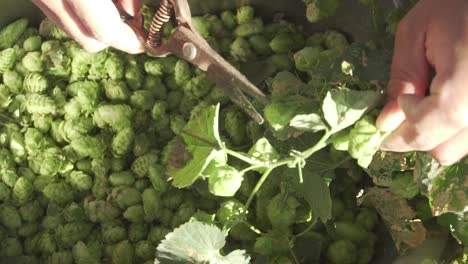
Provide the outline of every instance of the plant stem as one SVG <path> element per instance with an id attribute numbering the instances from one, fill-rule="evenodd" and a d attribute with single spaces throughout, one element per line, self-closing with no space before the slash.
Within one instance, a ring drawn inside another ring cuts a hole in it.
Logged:
<path id="1" fill-rule="evenodd" d="M 254 197 L 263 184 L 264 182 L 272 171 L 276 168 L 287 164 L 293 160 L 292 158 L 289 158 L 282 160 L 272 164 L 271 165 L 265 172 L 262 176 L 257 183 L 257 184 L 252 191 L 246 203 L 246 208 L 248 209 Z"/>
<path id="2" fill-rule="evenodd" d="M 294 157 L 290 157 L 271 164 L 271 166 L 267 170 L 262 176 L 252 191 L 246 203 L 246 208 L 248 209 L 254 197 L 269 175 L 276 167 L 282 166 L 294 161 Z M 300 154 L 305 159 L 309 158 L 312 155 L 319 150 L 325 147 L 328 143 L 327 141 L 334 132 L 330 131 L 327 131 L 317 144 L 305 151 Z M 252 159 L 240 153 L 236 152 L 226 149 L 227 153 L 244 161 L 251 164 L 255 165 L 256 160 L 252 163 L 248 161 Z"/>
<path id="3" fill-rule="evenodd" d="M 243 161 L 252 165 L 258 165 L 258 160 L 253 159 L 244 154 L 240 152 L 238 152 L 225 148 L 224 150 L 227 154 L 237 158 Z"/>
<path id="4" fill-rule="evenodd" d="M 293 237 L 292 241 L 294 241 L 298 238 L 304 235 L 311 230 L 316 223 L 317 222 L 317 218 L 314 217 L 313 221 L 312 222 L 305 230 L 298 234 Z"/>
<path id="5" fill-rule="evenodd" d="M 298 261 L 297 257 L 294 252 L 292 247 L 289 247 L 289 250 L 291 255 L 293 259 L 296 264 L 300 264 L 299 259 Z"/>
<path id="6" fill-rule="evenodd" d="M 240 174 L 242 174 L 242 175 L 249 171 L 250 171 L 257 168 L 261 168 L 263 166 L 261 165 L 254 165 L 250 166 L 246 168 L 241 171 L 240 170 Z"/>
<path id="7" fill-rule="evenodd" d="M 301 164 L 298 164 L 297 166 L 299 178 L 299 181 L 302 185 L 303 181 L 303 176 Z"/>
<path id="8" fill-rule="evenodd" d="M 247 209 L 249 208 L 252 201 L 255 195 L 258 191 L 264 182 L 275 167 L 270 167 L 272 168 L 267 169 L 267 171 L 265 172 L 257 183 L 257 184 L 252 191 L 246 203 L 246 207 Z"/>
<path id="9" fill-rule="evenodd" d="M 248 227 L 250 228 L 248 229 L 252 229 L 251 230 L 259 235 L 263 235 L 263 233 L 258 229 L 254 226 L 246 222 L 242 222 Z"/>
<path id="10" fill-rule="evenodd" d="M 323 148 L 328 145 L 329 142 L 326 141 L 334 134 L 334 132 L 330 130 L 331 131 L 327 131 L 319 141 L 312 147 L 308 149 L 302 153 L 302 157 L 305 159 L 307 159 L 315 153 Z"/>

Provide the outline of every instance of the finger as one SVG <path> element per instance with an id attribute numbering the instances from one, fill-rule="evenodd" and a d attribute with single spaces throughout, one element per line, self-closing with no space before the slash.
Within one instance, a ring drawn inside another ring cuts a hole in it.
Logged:
<path id="1" fill-rule="evenodd" d="M 420 97 L 409 95 L 403 95 L 399 97 L 398 101 L 401 108 L 405 113 L 406 121 L 391 135 L 386 139 L 382 146 L 383 149 L 398 151 L 410 151 L 415 150 L 424 151 L 428 151 L 448 140 L 468 126 L 468 112 L 466 102 L 463 95 L 457 96 L 457 94 L 453 95 L 451 100 L 443 97 L 445 96 L 435 94 L 427 97 Z M 447 87 L 443 91 L 450 91 L 454 92 L 456 89 Z"/>
<path id="2" fill-rule="evenodd" d="M 33 4 L 34 2 L 50 20 L 56 24 L 61 28 L 71 37 L 76 41 L 86 50 L 90 52 L 96 52 L 106 48 L 108 46 L 103 43 L 98 41 L 94 38 L 91 35 L 83 24 L 81 24 L 74 13 L 66 3 L 60 0 L 56 1 L 51 1 L 46 5 L 41 1 L 37 0 L 33 0 Z"/>
<path id="3" fill-rule="evenodd" d="M 111 46 L 126 52 L 134 54 L 143 52 L 143 47 L 132 29 L 120 19 L 120 15 L 117 9 L 111 0 L 102 0 L 98 1 L 92 0 L 82 0 L 78 1 L 70 0 L 65 0 L 67 1 L 86 27 L 96 39 Z"/>
<path id="4" fill-rule="evenodd" d="M 395 46 L 391 70 L 391 74 L 387 89 L 388 98 L 389 98 L 388 106 L 384 108 L 377 120 L 377 126 L 384 131 L 391 131 L 397 128 L 402 123 L 402 110 L 396 105 L 396 101 L 399 96 L 403 94 L 424 95 L 427 91 L 430 78 L 430 68 L 426 59 L 425 48 L 425 29 L 421 27 L 420 17 L 415 14 L 408 14 L 404 20 L 399 24 L 395 39 Z"/>
<path id="5" fill-rule="evenodd" d="M 134 16 L 139 12 L 141 8 L 142 2 L 141 0 L 119 0 L 118 3 L 119 6 L 130 15 Z"/>
<path id="6" fill-rule="evenodd" d="M 377 126 L 383 131 L 393 131 L 399 127 L 405 120 L 405 115 L 403 111 L 401 109 L 399 105 L 397 100 L 391 100 L 385 105 L 380 114 L 376 122 L 377 122 Z"/>
<path id="7" fill-rule="evenodd" d="M 442 165 L 447 166 L 454 164 L 460 160 L 468 154 L 468 128 L 465 128 L 457 134 L 452 138 L 436 147 L 436 148 L 430 151 L 430 154 L 442 164 Z"/>

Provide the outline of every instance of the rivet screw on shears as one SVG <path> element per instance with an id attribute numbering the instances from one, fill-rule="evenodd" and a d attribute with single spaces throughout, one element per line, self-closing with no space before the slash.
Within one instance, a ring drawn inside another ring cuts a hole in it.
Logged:
<path id="1" fill-rule="evenodd" d="M 219 88 L 223 89 L 224 93 L 258 123 L 262 124 L 265 120 L 243 93 L 243 91 L 250 95 L 263 104 L 267 104 L 269 100 L 265 95 L 242 74 L 219 55 L 216 51 L 211 48 L 207 42 L 194 28 L 191 21 L 191 13 L 187 0 L 162 0 L 162 1 L 152 20 L 151 25 L 147 33 L 143 27 L 143 19 L 141 13 L 133 17 L 126 15 L 126 22 L 135 32 L 137 36 L 144 45 L 146 52 L 158 57 L 162 57 L 172 54 L 189 62 L 205 72 L 208 78 L 216 83 Z M 169 22 L 174 14 L 177 23 L 177 27 L 164 44 L 162 40 L 164 28 L 165 24 Z"/>

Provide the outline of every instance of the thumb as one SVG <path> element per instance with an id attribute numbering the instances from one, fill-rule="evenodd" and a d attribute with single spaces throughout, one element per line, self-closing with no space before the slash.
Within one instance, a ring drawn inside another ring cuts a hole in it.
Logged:
<path id="1" fill-rule="evenodd" d="M 424 96 L 428 89 L 430 78 L 430 68 L 426 59 L 425 38 L 425 30 L 421 30 L 421 23 L 418 17 L 409 15 L 399 25 L 396 33 L 394 54 L 391 69 L 391 74 L 387 89 L 388 101 L 386 105 L 383 109 L 377 120 L 377 126 L 383 131 L 392 131 L 398 128 L 405 119 L 405 115 L 397 102 L 398 96 L 406 94 L 420 96 Z"/>

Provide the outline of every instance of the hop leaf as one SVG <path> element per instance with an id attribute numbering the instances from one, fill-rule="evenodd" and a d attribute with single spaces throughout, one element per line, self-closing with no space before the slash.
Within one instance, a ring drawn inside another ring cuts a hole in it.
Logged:
<path id="1" fill-rule="evenodd" d="M 245 264 L 249 263 L 250 259 L 243 250 L 236 250 L 230 253 L 226 256 L 223 256 L 218 252 L 224 247 L 225 243 L 226 235 L 215 226 L 210 225 L 198 222 L 191 222 L 183 225 L 176 229 L 165 238 L 157 248 L 155 263 L 164 263 L 172 261 L 177 261 L 189 263 L 208 263 Z M 188 241 L 187 237 L 191 237 Z"/>

